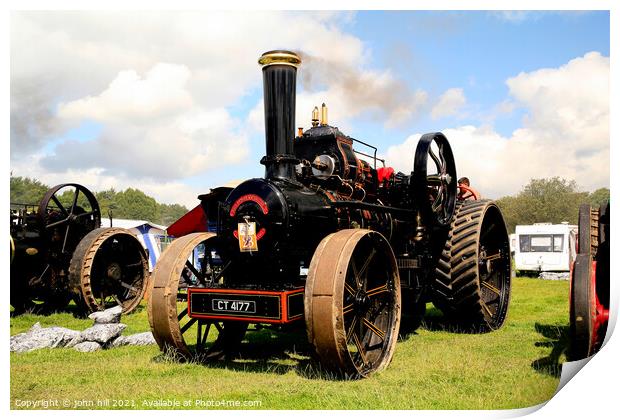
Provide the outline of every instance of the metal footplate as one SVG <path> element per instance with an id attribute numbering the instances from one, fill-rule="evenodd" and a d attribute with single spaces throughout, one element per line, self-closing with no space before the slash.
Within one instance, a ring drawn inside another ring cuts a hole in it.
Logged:
<path id="1" fill-rule="evenodd" d="M 304 312 L 304 288 L 278 291 L 225 289 L 211 288 L 188 288 L 188 316 L 192 318 L 219 320 L 231 320 L 278 324 L 289 323 L 303 318 Z"/>

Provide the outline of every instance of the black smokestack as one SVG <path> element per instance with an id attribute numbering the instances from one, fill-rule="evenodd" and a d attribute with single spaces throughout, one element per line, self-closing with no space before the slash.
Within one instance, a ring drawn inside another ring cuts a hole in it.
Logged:
<path id="1" fill-rule="evenodd" d="M 294 166 L 298 161 L 293 154 L 293 146 L 295 118 L 296 88 L 296 77 L 297 67 L 301 62 L 299 56 L 293 52 L 281 50 L 275 50 L 264 53 L 260 58 L 258 63 L 262 65 L 263 78 L 266 144 L 266 156 L 261 159 L 261 163 L 266 166 L 265 178 L 274 178 L 295 179 L 295 170 Z"/>

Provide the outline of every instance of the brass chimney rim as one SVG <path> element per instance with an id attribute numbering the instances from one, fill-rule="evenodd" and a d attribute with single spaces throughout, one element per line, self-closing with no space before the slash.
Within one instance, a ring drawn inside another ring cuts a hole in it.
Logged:
<path id="1" fill-rule="evenodd" d="M 286 65 L 298 68 L 301 63 L 301 58 L 295 53 L 290 51 L 284 50 L 274 50 L 263 53 L 258 62 L 263 68 L 272 65 Z"/>

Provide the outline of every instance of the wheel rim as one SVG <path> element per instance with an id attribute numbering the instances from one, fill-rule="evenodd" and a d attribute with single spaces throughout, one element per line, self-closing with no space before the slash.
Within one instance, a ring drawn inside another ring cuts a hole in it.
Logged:
<path id="1" fill-rule="evenodd" d="M 217 252 L 217 237 L 212 233 L 193 233 L 175 240 L 162 254 L 152 274 L 153 286 L 148 308 L 149 322 L 154 336 L 161 350 L 166 353 L 170 352 L 182 360 L 197 360 L 202 362 L 210 360 L 218 360 L 232 353 L 244 336 L 247 329 L 247 323 L 229 321 L 219 322 L 187 317 L 187 287 L 206 287 L 221 282 L 226 271 L 227 265 L 218 258 L 213 258 L 213 252 Z"/>
<path id="2" fill-rule="evenodd" d="M 502 217 L 497 207 L 491 206 L 485 212 L 481 227 L 478 251 L 478 267 L 480 294 L 480 300 L 484 320 L 491 329 L 498 329 L 503 323 L 507 314 L 510 285 L 510 254 L 505 227 Z"/>
<path id="3" fill-rule="evenodd" d="M 306 321 L 309 338 L 323 364 L 331 370 L 349 377 L 363 377 L 385 368 L 391 360 L 396 342 L 400 320 L 400 283 L 395 258 L 387 240 L 377 232 L 360 229 L 340 231 L 325 238 L 317 249 L 310 266 L 306 286 Z"/>
<path id="4" fill-rule="evenodd" d="M 73 255 L 69 272 L 71 284 L 80 291 L 84 301 L 89 310 L 96 311 L 119 305 L 123 308 L 123 313 L 129 313 L 139 305 L 146 289 L 148 278 L 148 263 L 145 250 L 135 236 L 124 229 L 116 228 L 100 228 L 90 233 L 81 241 Z"/>
<path id="5" fill-rule="evenodd" d="M 570 352 L 572 360 L 577 360 L 585 358 L 591 355 L 594 338 L 594 329 L 596 314 L 596 305 L 594 288 L 591 256 L 587 254 L 578 254 L 573 265 L 570 290 Z"/>
<path id="6" fill-rule="evenodd" d="M 414 158 L 414 171 L 412 187 L 414 196 L 424 216 L 433 224 L 443 227 L 449 226 L 455 211 L 457 190 L 456 169 L 453 154 L 447 138 L 441 133 L 430 133 L 422 136 L 417 146 Z"/>

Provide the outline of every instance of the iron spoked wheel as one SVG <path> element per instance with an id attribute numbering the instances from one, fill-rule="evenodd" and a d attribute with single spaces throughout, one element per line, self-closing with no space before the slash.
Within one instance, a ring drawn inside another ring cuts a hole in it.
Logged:
<path id="1" fill-rule="evenodd" d="M 118 305 L 122 306 L 124 313 L 129 313 L 138 306 L 144 294 L 149 276 L 146 252 L 136 237 L 126 230 L 118 228 L 100 228 L 91 232 L 82 239 L 74 253 L 71 262 L 69 272 L 70 282 L 74 289 L 79 291 L 85 305 L 91 311 L 97 311 Z"/>
<path id="2" fill-rule="evenodd" d="M 455 162 L 451 148 L 447 139 L 442 133 L 429 133 L 422 136 L 418 143 L 414 158 L 414 172 L 412 182 L 413 193 L 416 203 L 420 203 L 422 215 L 431 223 L 440 227 L 448 227 L 452 220 L 455 210 L 457 190 L 457 182 Z"/>
<path id="3" fill-rule="evenodd" d="M 364 377 L 385 368 L 392 358 L 397 340 L 400 321 L 400 281 L 395 257 L 389 243 L 380 233 L 363 229 L 347 229 L 329 235 L 319 244 L 310 264 L 305 291 L 305 314 L 307 334 L 322 364 L 332 371 L 350 378 Z"/>
<path id="4" fill-rule="evenodd" d="M 570 288 L 570 347 L 569 351 L 571 360 L 578 360 L 588 357 L 593 354 L 593 344 L 595 340 L 596 302 L 595 283 L 593 278 L 592 261 L 590 254 L 578 254 L 573 265 Z"/>
<path id="5" fill-rule="evenodd" d="M 188 317 L 187 287 L 207 287 L 221 282 L 226 272 L 227 265 L 212 255 L 217 255 L 216 235 L 212 233 L 193 233 L 174 240 L 162 254 L 152 274 L 152 289 L 148 307 L 149 322 L 154 336 L 161 350 L 165 353 L 170 352 L 184 361 L 196 361 L 205 362 L 213 360 L 220 360 L 234 353 L 245 335 L 248 323 L 232 321 L 219 322 Z"/>
<path id="6" fill-rule="evenodd" d="M 510 296 L 511 278 L 509 240 L 505 224 L 499 208 L 490 200 L 463 201 L 459 206 L 448 236 L 448 240 L 435 270 L 434 294 L 433 303 L 446 315 L 456 320 L 463 327 L 469 330 L 482 332 L 496 329 L 502 326 L 506 318 Z"/>
<path id="7" fill-rule="evenodd" d="M 99 227 L 101 222 L 100 210 L 95 196 L 86 188 L 78 184 L 69 183 L 57 185 L 46 192 L 39 204 L 37 216 L 39 221 L 41 236 L 47 243 L 52 253 L 70 253 L 87 233 Z M 80 200 L 80 194 L 85 198 Z"/>

